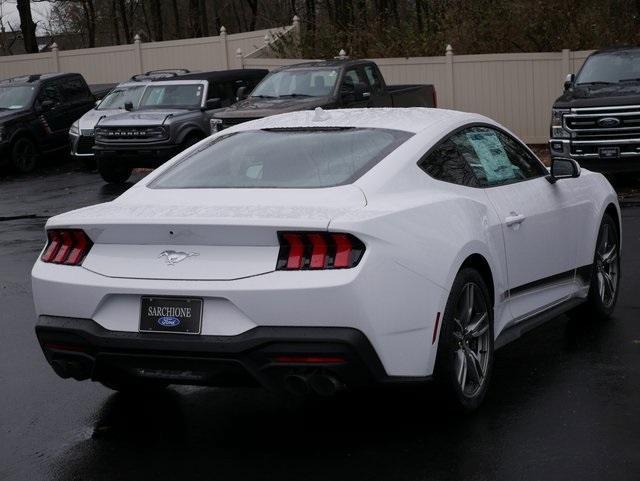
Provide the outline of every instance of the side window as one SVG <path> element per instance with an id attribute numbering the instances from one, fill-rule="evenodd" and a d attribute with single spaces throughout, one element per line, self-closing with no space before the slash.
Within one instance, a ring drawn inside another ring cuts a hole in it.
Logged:
<path id="1" fill-rule="evenodd" d="M 487 127 L 472 127 L 452 136 L 451 140 L 455 145 L 463 158 L 473 171 L 481 186 L 488 187 L 513 183 L 541 176 L 546 174 L 545 170 L 540 164 L 528 151 L 512 138 L 501 132 Z"/>
<path id="2" fill-rule="evenodd" d="M 78 77 L 71 77 L 61 82 L 62 94 L 65 100 L 71 102 L 76 101 L 80 101 L 89 99 L 91 94 L 86 84 L 82 78 Z"/>
<path id="3" fill-rule="evenodd" d="M 209 84 L 208 95 L 207 94 L 208 99 L 220 98 L 223 108 L 230 105 L 235 101 L 235 95 L 237 88 L 234 81 L 227 81 L 225 82 L 218 82 Z M 238 84 L 239 86 L 243 84 Z"/>
<path id="4" fill-rule="evenodd" d="M 359 70 L 355 69 L 350 69 L 346 71 L 342 81 L 341 91 L 346 92 L 350 92 L 354 90 L 356 84 L 361 83 L 365 83 L 364 79 L 361 74 Z"/>
<path id="5" fill-rule="evenodd" d="M 43 84 L 37 98 L 38 103 L 48 100 L 52 101 L 56 104 L 60 103 L 62 99 L 60 91 L 58 87 L 58 83 L 49 81 Z"/>
<path id="6" fill-rule="evenodd" d="M 465 160 L 451 138 L 443 142 L 419 162 L 419 166 L 428 174 L 435 179 L 464 186 L 475 187 L 479 187 L 480 185 L 471 167 Z"/>
<path id="7" fill-rule="evenodd" d="M 366 65 L 364 68 L 365 73 L 374 93 L 380 93 L 382 89 L 382 84 L 377 70 L 374 66 L 370 65 Z"/>

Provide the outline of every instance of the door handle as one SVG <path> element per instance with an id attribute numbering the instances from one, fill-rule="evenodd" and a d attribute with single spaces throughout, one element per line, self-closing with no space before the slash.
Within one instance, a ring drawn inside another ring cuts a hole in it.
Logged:
<path id="1" fill-rule="evenodd" d="M 519 227 L 520 224 L 525 220 L 525 216 L 521 214 L 518 214 L 514 212 L 511 212 L 511 214 L 505 218 L 505 224 L 509 227 Z"/>

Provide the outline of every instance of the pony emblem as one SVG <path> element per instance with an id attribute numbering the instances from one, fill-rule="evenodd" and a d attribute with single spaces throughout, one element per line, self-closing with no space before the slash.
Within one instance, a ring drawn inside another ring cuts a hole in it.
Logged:
<path id="1" fill-rule="evenodd" d="M 171 250 L 164 250 L 157 258 L 165 257 L 166 264 L 171 266 L 176 264 L 182 261 L 187 258 L 194 256 L 198 256 L 198 253 L 189 253 Z"/>

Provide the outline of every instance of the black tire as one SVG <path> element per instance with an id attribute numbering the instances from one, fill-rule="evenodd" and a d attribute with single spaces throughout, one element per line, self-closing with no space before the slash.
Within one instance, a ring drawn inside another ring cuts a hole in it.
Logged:
<path id="1" fill-rule="evenodd" d="M 19 173 L 27 173 L 31 172 L 36 168 L 39 156 L 39 150 L 35 143 L 30 139 L 26 137 L 21 137 L 14 142 L 11 153 L 11 159 L 12 165 Z"/>
<path id="2" fill-rule="evenodd" d="M 192 133 L 194 134 L 189 134 L 185 139 L 182 144 L 182 150 L 185 150 L 190 147 L 201 141 L 204 137 L 198 134 Z"/>
<path id="3" fill-rule="evenodd" d="M 480 273 L 473 268 L 463 268 L 458 274 L 453 284 L 444 312 L 435 369 L 435 377 L 449 405 L 458 411 L 469 412 L 476 410 L 481 404 L 486 394 L 493 370 L 494 354 L 493 304 L 487 285 Z M 469 301 L 472 307 L 468 309 Z"/>
<path id="4" fill-rule="evenodd" d="M 131 175 L 133 168 L 113 160 L 101 160 L 103 159 L 97 161 L 97 165 L 98 171 L 105 182 L 116 184 L 121 184 L 126 182 Z"/>
<path id="5" fill-rule="evenodd" d="M 586 302 L 569 313 L 572 318 L 589 318 L 595 320 L 606 320 L 611 316 L 616 306 L 619 290 L 621 271 L 620 254 L 619 227 L 617 223 L 609 214 L 605 213 L 600 225 L 595 249 L 588 294 Z M 609 251 L 613 256 L 602 256 Z M 613 288 L 613 293 L 608 289 L 609 285 Z M 611 285 L 605 278 L 611 278 Z"/>

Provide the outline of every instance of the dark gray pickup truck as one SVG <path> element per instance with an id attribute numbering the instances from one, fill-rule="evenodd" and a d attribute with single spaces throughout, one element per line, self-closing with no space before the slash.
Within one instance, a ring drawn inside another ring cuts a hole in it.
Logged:
<path id="1" fill-rule="evenodd" d="M 244 89 L 239 89 L 238 96 L 241 100 L 228 108 L 215 113 L 212 122 L 212 130 L 220 130 L 239 123 L 280 113 L 321 108 L 406 107 L 436 107 L 436 94 L 433 85 L 400 85 L 388 86 L 374 61 L 337 59 L 333 60 L 303 63 L 289 66 L 273 71 L 258 84 L 248 98 Z"/>

